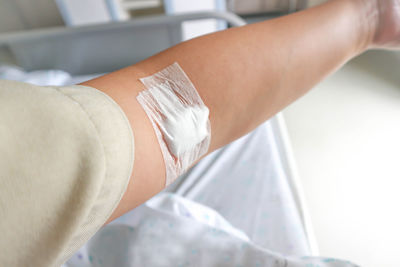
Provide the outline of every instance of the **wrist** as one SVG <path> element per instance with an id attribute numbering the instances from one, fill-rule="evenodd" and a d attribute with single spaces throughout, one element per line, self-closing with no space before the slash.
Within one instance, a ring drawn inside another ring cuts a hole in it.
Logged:
<path id="1" fill-rule="evenodd" d="M 377 0 L 347 0 L 353 3 L 357 13 L 356 17 L 357 23 L 357 28 L 359 36 L 358 40 L 359 40 L 358 48 L 358 53 L 361 53 L 376 46 L 376 37 L 379 24 L 379 9 Z"/>

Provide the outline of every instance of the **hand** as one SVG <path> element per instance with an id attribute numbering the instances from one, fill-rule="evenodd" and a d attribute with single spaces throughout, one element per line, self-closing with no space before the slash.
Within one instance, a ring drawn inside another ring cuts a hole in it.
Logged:
<path id="1" fill-rule="evenodd" d="M 370 48 L 392 49 L 396 49 L 400 50 L 400 0 L 363 0 L 364 7 L 367 7 L 368 11 L 366 12 L 365 19 L 365 23 L 369 23 L 373 27 L 374 31 Z"/>

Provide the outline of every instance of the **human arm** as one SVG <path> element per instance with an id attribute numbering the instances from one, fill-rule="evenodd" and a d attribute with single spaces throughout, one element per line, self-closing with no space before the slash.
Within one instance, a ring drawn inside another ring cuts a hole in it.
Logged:
<path id="1" fill-rule="evenodd" d="M 244 135 L 310 90 L 314 85 L 355 56 L 372 47 L 386 47 L 389 43 L 393 47 L 397 47 L 399 42 L 399 25 L 390 21 L 383 23 L 378 10 L 383 9 L 383 2 L 395 7 L 394 12 L 398 11 L 399 1 L 382 1 L 379 7 L 377 1 L 357 0 L 334 0 L 314 8 L 276 19 L 208 35 L 182 43 L 134 65 L 90 81 L 83 84 L 99 89 L 113 98 L 121 107 L 129 119 L 135 138 L 135 161 L 130 183 L 121 202 L 108 221 L 112 220 L 139 205 L 164 188 L 165 182 L 165 168 L 160 148 L 151 123 L 136 99 L 137 94 L 145 89 L 138 79 L 152 74 L 175 62 L 179 63 L 193 83 L 204 102 L 210 110 L 211 134 L 211 142 L 208 153 Z M 391 13 L 397 20 L 398 13 Z"/>

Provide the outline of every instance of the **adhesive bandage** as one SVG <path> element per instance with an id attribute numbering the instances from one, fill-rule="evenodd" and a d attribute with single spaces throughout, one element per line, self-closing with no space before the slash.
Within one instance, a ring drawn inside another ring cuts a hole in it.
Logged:
<path id="1" fill-rule="evenodd" d="M 177 177 L 183 173 L 197 160 L 207 152 L 210 142 L 211 132 L 209 118 L 209 109 L 205 106 L 196 89 L 178 63 L 174 63 L 159 72 L 139 80 L 145 85 L 146 89 L 138 94 L 137 99 L 145 111 L 151 122 L 155 131 L 163 156 L 166 168 L 166 186 L 173 182 Z"/>

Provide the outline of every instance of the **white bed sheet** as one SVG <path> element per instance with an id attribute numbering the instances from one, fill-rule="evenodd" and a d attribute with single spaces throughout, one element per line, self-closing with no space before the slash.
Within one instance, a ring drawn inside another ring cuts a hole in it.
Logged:
<path id="1" fill-rule="evenodd" d="M 329 258 L 285 256 L 279 253 L 268 250 L 255 244 L 241 231 L 235 228 L 214 210 L 203 205 L 172 193 L 161 193 L 154 197 L 136 210 L 135 215 L 138 222 L 114 222 L 100 229 L 92 239 L 62 267 L 140 267 L 144 266 L 159 267 L 179 266 L 184 267 L 233 267 L 246 266 L 283 267 L 357 267 L 350 262 Z"/>
<path id="2" fill-rule="evenodd" d="M 310 255 L 309 245 L 297 206 L 290 188 L 288 173 L 284 168 L 275 137 L 273 125 L 268 121 L 249 134 L 209 155 L 201 161 L 184 176 L 179 179 L 167 190 L 212 208 L 218 212 L 235 227 L 245 232 L 252 241 L 262 247 L 288 255 Z"/>

